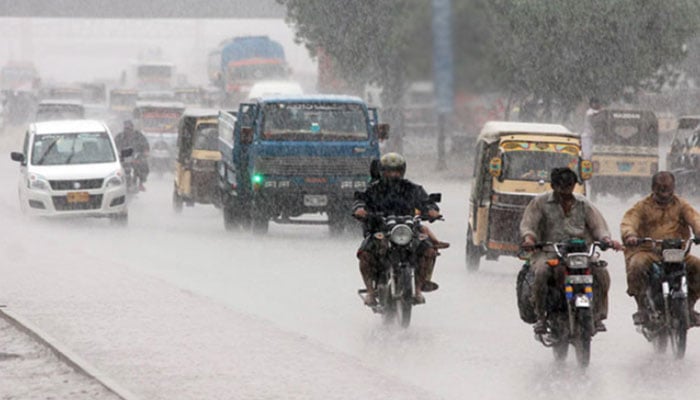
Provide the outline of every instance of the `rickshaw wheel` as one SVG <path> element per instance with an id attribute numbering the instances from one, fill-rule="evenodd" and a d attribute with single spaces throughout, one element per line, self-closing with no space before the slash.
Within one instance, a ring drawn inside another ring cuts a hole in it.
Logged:
<path id="1" fill-rule="evenodd" d="M 473 235 L 472 230 L 470 225 L 467 232 L 466 247 L 466 267 L 468 271 L 473 272 L 478 271 L 480 264 L 481 252 L 478 246 L 473 245 L 473 241 L 472 239 Z"/>
<path id="2" fill-rule="evenodd" d="M 173 204 L 173 210 L 177 213 L 181 213 L 183 209 L 183 204 L 184 202 L 181 196 L 179 196 L 176 186 L 173 190 L 173 196 L 172 200 Z"/>

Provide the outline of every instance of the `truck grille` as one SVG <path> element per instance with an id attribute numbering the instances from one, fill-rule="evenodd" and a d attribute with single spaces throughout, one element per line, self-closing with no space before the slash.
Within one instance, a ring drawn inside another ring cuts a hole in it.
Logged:
<path id="1" fill-rule="evenodd" d="M 368 158 L 362 158 L 340 157 L 336 158 L 330 157 L 326 158 L 320 157 L 264 157 L 257 159 L 255 166 L 256 172 L 268 175 L 301 176 L 346 176 L 369 175 L 369 168 L 371 160 Z"/>
<path id="2" fill-rule="evenodd" d="M 52 189 L 55 190 L 67 190 L 90 189 L 96 189 L 101 188 L 103 183 L 103 179 L 85 179 L 83 180 L 52 180 L 49 182 Z"/>
<path id="3" fill-rule="evenodd" d="M 66 196 L 52 196 L 54 208 L 58 211 L 90 210 L 101 208 L 103 195 L 99 194 L 100 195 L 90 195 L 88 202 L 78 203 L 69 203 Z"/>

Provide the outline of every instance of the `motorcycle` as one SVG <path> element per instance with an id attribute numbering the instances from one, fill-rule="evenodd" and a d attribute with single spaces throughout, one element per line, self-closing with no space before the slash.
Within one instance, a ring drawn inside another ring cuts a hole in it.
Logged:
<path id="1" fill-rule="evenodd" d="M 420 220 L 434 221 L 424 216 L 384 216 L 380 214 L 370 214 L 368 218 L 374 218 L 378 228 L 374 236 L 381 243 L 382 249 L 381 262 L 374 280 L 374 289 L 377 296 L 377 304 L 371 307 L 374 312 L 382 315 L 384 323 L 389 324 L 396 322 L 403 328 L 407 328 L 411 321 L 412 308 L 416 303 L 414 299 L 415 291 L 415 277 L 418 266 L 417 249 L 422 242 L 428 239 L 428 236 L 422 233 L 420 227 Z M 364 301 L 367 289 L 359 289 L 358 294 Z M 439 199 L 439 195 L 431 195 L 433 199 Z"/>
<path id="2" fill-rule="evenodd" d="M 139 178 L 135 172 L 135 167 L 148 164 L 148 157 L 140 153 L 136 153 L 130 159 L 122 161 L 122 166 L 124 170 L 126 185 L 127 183 L 127 193 L 132 195 L 139 192 L 139 188 L 142 183 Z"/>
<path id="3" fill-rule="evenodd" d="M 660 245 L 661 257 L 661 262 L 653 263 L 648 278 L 647 290 L 644 297 L 644 305 L 648 317 L 646 322 L 636 328 L 648 341 L 652 343 L 657 352 L 664 353 L 670 341 L 673 354 L 677 359 L 681 359 L 685 356 L 687 332 L 690 326 L 690 319 L 688 303 L 687 273 L 685 259 L 690 249 L 692 244 L 700 244 L 700 238 L 694 238 L 686 240 L 678 239 L 657 240 L 650 238 L 639 239 L 639 244 L 650 243 L 655 252 Z"/>
<path id="4" fill-rule="evenodd" d="M 551 268 L 560 268 L 564 279 L 555 279 L 556 285 L 549 284 L 545 302 L 547 334 L 535 334 L 535 339 L 547 347 L 552 347 L 556 361 L 564 361 L 568 354 L 569 344 L 574 347 L 578 364 L 583 367 L 589 366 L 591 351 L 591 340 L 595 333 L 594 321 L 593 298 L 594 277 L 591 269 L 605 267 L 608 263 L 598 259 L 597 248 L 604 251 L 609 248 L 605 243 L 596 241 L 589 245 L 582 239 L 572 239 L 557 243 L 547 242 L 535 244 L 534 249 L 552 248 L 557 257 L 546 261 Z M 534 282 L 534 272 L 527 261 L 518 275 L 516 287 L 521 318 L 527 323 L 534 323 L 536 319 L 535 311 L 530 299 L 532 286 Z"/>

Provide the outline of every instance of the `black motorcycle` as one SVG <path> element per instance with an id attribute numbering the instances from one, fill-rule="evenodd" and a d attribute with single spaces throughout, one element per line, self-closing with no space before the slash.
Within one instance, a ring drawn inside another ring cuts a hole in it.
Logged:
<path id="1" fill-rule="evenodd" d="M 418 216 L 383 216 L 379 214 L 370 214 L 369 219 L 374 218 L 378 227 L 374 236 L 381 244 L 381 264 L 374 279 L 374 288 L 377 298 L 377 304 L 371 307 L 374 312 L 382 315 L 384 322 L 388 324 L 396 322 L 403 328 L 410 326 L 412 309 L 416 303 L 414 299 L 415 291 L 415 277 L 418 266 L 418 259 L 417 250 L 423 241 L 428 240 L 428 236 L 422 233 L 420 229 L 420 221 L 425 220 L 433 221 L 426 217 Z M 361 289 L 357 292 L 363 300 L 367 290 Z"/>
<path id="2" fill-rule="evenodd" d="M 643 334 L 645 338 L 653 344 L 655 349 L 661 353 L 665 352 L 670 341 L 674 356 L 679 359 L 685 356 L 687 332 L 690 326 L 690 319 L 688 301 L 687 272 L 685 258 L 693 244 L 700 244 L 700 237 L 686 240 L 678 239 L 657 240 L 650 238 L 639 239 L 639 244 L 650 243 L 654 251 L 660 251 L 662 260 L 658 263 L 653 263 L 648 276 L 647 290 L 644 297 L 644 304 L 647 316 L 645 323 L 637 327 L 638 331 Z"/>
<path id="3" fill-rule="evenodd" d="M 594 279 L 592 268 L 606 267 L 605 261 L 599 260 L 595 249 L 607 250 L 608 246 L 601 242 L 593 242 L 590 246 L 582 239 L 573 239 L 557 243 L 548 242 L 535 244 L 536 249 L 549 249 L 555 253 L 557 257 L 546 261 L 549 266 L 556 269 L 553 280 L 548 286 L 545 305 L 547 334 L 535 334 L 535 339 L 544 345 L 553 349 L 555 360 L 562 361 L 566 359 L 570 343 L 575 348 L 578 364 L 584 367 L 589 364 L 591 352 L 591 340 L 595 333 L 594 322 L 593 297 Z M 534 281 L 534 272 L 527 261 L 518 275 L 517 288 L 518 304 L 521 318 L 526 322 L 533 323 L 537 320 L 534 308 L 530 300 Z"/>
<path id="4" fill-rule="evenodd" d="M 122 162 L 122 166 L 124 170 L 125 175 L 125 179 L 127 187 L 127 194 L 133 195 L 139 192 L 139 188 L 142 183 L 134 170 L 140 165 L 146 164 L 147 166 L 148 161 L 147 157 L 140 153 L 137 153 Z"/>

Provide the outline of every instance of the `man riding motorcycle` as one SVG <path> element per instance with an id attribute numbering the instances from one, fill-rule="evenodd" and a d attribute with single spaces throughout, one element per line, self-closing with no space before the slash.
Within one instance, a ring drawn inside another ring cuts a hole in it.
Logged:
<path id="1" fill-rule="evenodd" d="M 414 215 L 416 209 L 433 220 L 440 217 L 438 206 L 429 197 L 426 191 L 422 187 L 404 179 L 406 164 L 404 157 L 397 153 L 388 153 L 381 157 L 380 162 L 381 178 L 369 185 L 361 199 L 357 200 L 353 207 L 353 213 L 356 218 L 367 222 L 367 230 L 365 238 L 357 252 L 360 271 L 367 290 L 365 298 L 365 304 L 370 306 L 376 304 L 376 296 L 373 285 L 373 279 L 376 274 L 383 244 L 381 239 L 377 239 L 373 234 L 376 230 L 368 216 L 372 213 L 382 213 L 386 215 Z M 417 303 L 425 302 L 422 292 L 436 289 L 438 285 L 430 281 L 437 253 L 433 243 L 429 240 L 424 240 L 418 250 L 418 263 L 415 281 L 416 285 L 414 298 Z"/>
<path id="2" fill-rule="evenodd" d="M 661 171 L 652 176 L 652 193 L 638 202 L 624 214 L 621 224 L 621 236 L 626 246 L 625 255 L 628 290 L 627 294 L 635 298 L 638 309 L 633 315 L 633 320 L 636 325 L 643 325 L 647 320 L 648 316 L 645 311 L 643 300 L 648 284 L 648 274 L 652 268 L 652 264 L 661 261 L 661 256 L 648 248 L 638 247 L 639 239 L 647 237 L 657 240 L 681 238 L 686 241 L 690 236 L 691 228 L 695 236 L 700 236 L 700 214 L 685 200 L 674 194 L 675 186 L 675 176 L 667 171 Z M 688 287 L 688 301 L 691 323 L 695 326 L 700 325 L 699 315 L 694 311 L 694 305 L 700 295 L 700 259 L 688 254 L 685 259 L 687 271 Z"/>
<path id="3" fill-rule="evenodd" d="M 134 129 L 133 121 L 127 120 L 124 123 L 124 130 L 115 137 L 115 143 L 120 152 L 125 149 L 129 148 L 133 149 L 132 158 L 138 162 L 132 162 L 130 166 L 134 169 L 134 173 L 139 180 L 139 191 L 146 191 L 143 185 L 146 181 L 149 173 L 149 169 L 147 160 L 150 150 L 150 146 L 147 139 L 143 133 Z"/>
<path id="4" fill-rule="evenodd" d="M 612 240 L 605 220 L 602 215 L 592 203 L 582 195 L 574 194 L 573 190 L 578 179 L 577 175 L 569 168 L 554 168 L 550 175 L 552 191 L 536 196 L 528 205 L 521 220 L 520 229 L 523 249 L 533 251 L 530 260 L 535 276 L 532 301 L 537 315 L 537 321 L 533 327 L 536 334 L 546 334 L 546 316 L 545 305 L 548 281 L 555 277 L 555 269 L 547 264 L 547 260 L 556 257 L 551 251 L 533 249 L 536 242 L 559 242 L 573 238 L 581 238 L 589 242 L 596 240 L 605 243 L 616 250 L 620 250 L 622 246 L 619 242 Z M 596 267 L 591 271 L 599 289 L 594 293 L 595 327 L 597 331 L 605 331 L 606 328 L 602 321 L 607 318 L 608 306 L 608 291 L 610 284 L 610 276 L 604 267 Z"/>

